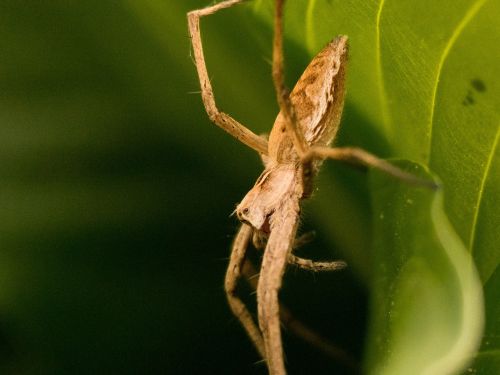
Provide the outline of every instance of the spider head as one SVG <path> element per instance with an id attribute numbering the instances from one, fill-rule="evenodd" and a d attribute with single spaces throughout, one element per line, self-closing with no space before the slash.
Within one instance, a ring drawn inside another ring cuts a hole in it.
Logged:
<path id="1" fill-rule="evenodd" d="M 270 225 L 269 221 L 273 211 L 267 213 L 267 212 L 257 207 L 242 207 L 240 209 L 241 203 L 237 208 L 236 212 L 238 219 L 242 222 L 250 225 L 254 228 L 258 230 L 267 233 L 270 231 Z"/>
<path id="2" fill-rule="evenodd" d="M 237 206 L 236 210 L 236 214 L 239 220 L 250 225 L 255 229 L 266 233 L 270 232 L 273 213 L 280 208 L 282 201 L 295 194 L 296 186 L 296 169 L 289 165 L 280 165 L 265 169 L 254 186 Z"/>

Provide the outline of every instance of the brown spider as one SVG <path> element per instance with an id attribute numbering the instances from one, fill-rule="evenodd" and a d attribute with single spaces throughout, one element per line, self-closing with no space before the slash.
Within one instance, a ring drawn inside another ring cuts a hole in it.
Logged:
<path id="1" fill-rule="evenodd" d="M 255 134 L 227 114 L 217 109 L 204 58 L 199 25 L 200 18 L 242 2 L 244 0 L 226 0 L 206 8 L 189 12 L 187 16 L 194 54 L 194 58 L 199 77 L 203 102 L 209 117 L 214 123 L 243 143 L 258 152 L 264 161 L 265 168 L 256 183 L 236 208 L 236 215 L 243 223 L 234 241 L 225 282 L 225 287 L 230 307 L 240 321 L 262 357 L 266 360 L 270 375 L 286 374 L 284 362 L 280 328 L 280 316 L 286 322 L 291 315 L 279 305 L 278 295 L 287 263 L 292 263 L 309 270 L 335 270 L 345 267 L 345 262 L 314 262 L 290 254 L 297 243 L 296 234 L 299 221 L 301 201 L 311 195 L 313 179 L 323 160 L 328 158 L 352 161 L 380 169 L 396 177 L 413 183 L 426 185 L 430 184 L 361 149 L 351 147 L 329 148 L 338 130 L 344 103 L 348 45 L 348 36 L 338 36 L 316 55 L 304 72 L 291 93 L 286 90 L 283 77 L 282 30 L 283 0 L 276 0 L 272 73 L 280 110 L 272 129 L 268 140 Z M 245 253 L 252 236 L 257 247 L 265 247 L 257 286 L 258 326 L 235 291 L 237 282 L 241 275 L 248 275 L 248 266 L 245 262 Z"/>

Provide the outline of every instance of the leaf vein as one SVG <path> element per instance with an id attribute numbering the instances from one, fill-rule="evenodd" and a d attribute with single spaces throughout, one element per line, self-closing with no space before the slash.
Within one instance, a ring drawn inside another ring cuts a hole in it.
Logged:
<path id="1" fill-rule="evenodd" d="M 476 231 L 480 208 L 482 201 L 485 187 L 490 171 L 493 161 L 495 153 L 499 145 L 500 141 L 500 126 L 499 126 L 496 133 L 494 141 L 487 159 L 486 164 L 483 175 L 481 181 L 480 186 L 476 203 L 476 207 L 473 218 L 470 237 L 469 242 L 469 251 L 472 255 L 473 252 L 475 239 L 476 239 Z"/>
<path id="2" fill-rule="evenodd" d="M 386 134 L 390 129 L 392 135 L 392 121 L 389 113 L 388 104 L 387 94 L 384 82 L 383 71 L 382 67 L 381 46 L 381 39 L 380 24 L 382 12 L 385 4 L 385 0 L 380 0 L 379 5 L 377 12 L 376 19 L 376 73 L 378 82 L 379 102 L 382 117 L 383 125 L 386 130 Z"/>
<path id="3" fill-rule="evenodd" d="M 429 158 L 431 154 L 430 150 L 432 142 L 434 118 L 435 112 L 437 91 L 438 89 L 440 78 L 444 64 L 453 46 L 458 38 L 465 28 L 478 12 L 487 0 L 478 0 L 474 3 L 473 3 L 465 13 L 464 17 L 460 21 L 455 28 L 451 36 L 448 40 L 439 59 L 436 76 L 432 92 L 429 123 L 429 151 L 426 158 Z"/>
<path id="4" fill-rule="evenodd" d="M 313 51 L 314 49 L 315 36 L 314 33 L 314 9 L 316 4 L 316 0 L 310 0 L 308 3 L 306 11 L 306 45 L 309 52 Z"/>

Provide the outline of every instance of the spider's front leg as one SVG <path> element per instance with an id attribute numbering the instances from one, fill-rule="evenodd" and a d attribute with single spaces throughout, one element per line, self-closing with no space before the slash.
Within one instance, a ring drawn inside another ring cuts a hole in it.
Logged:
<path id="1" fill-rule="evenodd" d="M 257 293 L 259 323 L 264 340 L 268 368 L 271 375 L 281 375 L 286 374 L 284 363 L 280 324 L 280 313 L 278 295 L 289 255 L 293 246 L 299 220 L 299 198 L 293 196 L 283 202 L 282 206 L 272 215 L 271 231 L 263 257 Z"/>
<path id="2" fill-rule="evenodd" d="M 250 313 L 244 303 L 238 296 L 236 292 L 237 283 L 242 274 L 242 269 L 245 262 L 245 257 L 248 246 L 254 230 L 248 224 L 242 224 L 234 240 L 231 252 L 230 261 L 227 270 L 225 280 L 225 289 L 228 302 L 233 313 L 239 320 L 248 334 L 262 358 L 266 358 L 264 343 L 261 332 L 255 323 Z"/>
<path id="3" fill-rule="evenodd" d="M 268 155 L 268 141 L 257 135 L 227 114 L 219 110 L 216 105 L 212 87 L 209 79 L 203 51 L 200 30 L 200 18 L 204 16 L 210 15 L 222 9 L 227 8 L 242 2 L 244 0 L 226 0 L 206 8 L 191 11 L 187 14 L 189 30 L 194 54 L 194 59 L 196 66 L 200 83 L 202 99 L 209 118 L 217 125 L 243 143 L 261 154 Z"/>
<path id="4" fill-rule="evenodd" d="M 280 302 L 280 320 L 287 330 L 311 345 L 315 347 L 333 360 L 343 364 L 348 368 L 352 369 L 354 374 L 359 372 L 359 366 L 357 363 L 355 358 L 344 350 L 334 344 L 327 339 L 308 327 L 295 317 L 287 307 Z M 257 289 L 258 281 L 258 272 L 252 263 L 247 259 L 244 263 L 241 271 L 245 277 L 248 284 L 255 290 Z"/>

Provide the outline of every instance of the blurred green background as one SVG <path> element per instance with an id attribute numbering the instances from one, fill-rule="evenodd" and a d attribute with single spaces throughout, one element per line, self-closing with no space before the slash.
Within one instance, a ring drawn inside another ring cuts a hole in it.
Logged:
<path id="1" fill-rule="evenodd" d="M 6 0 L 0 2 L 0 368 L 1 374 L 128 374 L 265 373 L 265 368 L 227 306 L 222 286 L 230 243 L 239 224 L 229 215 L 257 177 L 261 168 L 259 157 L 210 123 L 204 111 L 190 51 L 185 12 L 206 5 L 206 1 L 132 0 L 119 2 L 75 1 L 29 2 Z M 258 133 L 269 131 L 277 111 L 270 77 L 271 31 L 244 6 L 202 21 L 205 48 L 219 106 Z M 328 275 L 312 275 L 293 270 L 287 277 L 283 297 L 299 317 L 360 359 L 363 347 L 367 301 L 365 289 L 349 271 Z M 290 373 L 343 373 L 343 367 L 285 333 L 285 345 Z M 288 49 L 298 64 L 290 64 L 287 77 L 293 82 L 308 60 L 307 53 L 298 47 Z M 335 254 L 319 232 L 318 239 L 306 249 L 313 258 L 330 258 Z M 310 208 L 306 207 L 302 231 L 319 226 Z"/>

